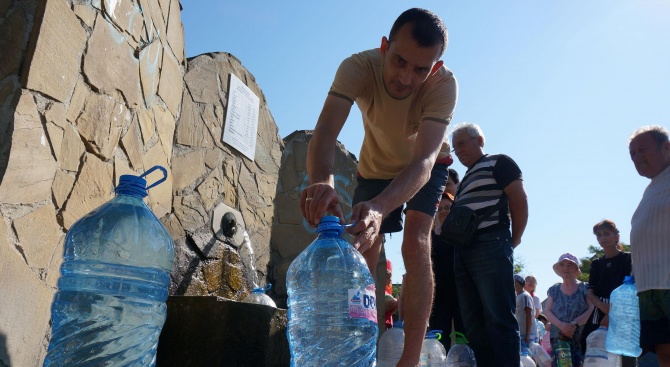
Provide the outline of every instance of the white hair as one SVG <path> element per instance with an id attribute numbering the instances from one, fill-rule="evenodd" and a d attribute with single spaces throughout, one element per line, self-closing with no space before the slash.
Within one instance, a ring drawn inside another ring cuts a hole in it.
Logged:
<path id="1" fill-rule="evenodd" d="M 460 133 L 465 132 L 471 137 L 482 137 L 482 143 L 485 143 L 485 138 L 482 129 L 478 125 L 474 123 L 463 122 L 454 126 L 451 133 L 452 140 L 457 135 L 462 134 Z"/>
<path id="2" fill-rule="evenodd" d="M 631 141 L 640 135 L 646 133 L 651 133 L 654 139 L 659 146 L 669 141 L 669 136 L 670 136 L 669 132 L 665 127 L 658 125 L 647 125 L 649 126 L 644 126 L 637 129 L 630 136 L 628 142 L 630 146 Z"/>

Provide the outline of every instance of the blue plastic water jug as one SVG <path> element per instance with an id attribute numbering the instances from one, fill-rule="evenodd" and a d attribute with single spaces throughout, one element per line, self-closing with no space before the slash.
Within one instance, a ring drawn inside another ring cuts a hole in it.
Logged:
<path id="1" fill-rule="evenodd" d="M 266 288 L 260 287 L 255 288 L 252 292 L 244 298 L 242 302 L 247 303 L 251 303 L 264 305 L 269 306 L 276 308 L 276 305 L 273 299 L 265 293 L 272 288 L 272 284 L 268 284 Z"/>
<path id="2" fill-rule="evenodd" d="M 609 329 L 607 333 L 606 344 L 607 351 L 612 353 L 635 357 L 639 357 L 642 351 L 640 347 L 640 324 L 639 303 L 634 278 L 626 276 L 624 280 L 624 283 L 613 291 L 610 296 Z"/>
<path id="3" fill-rule="evenodd" d="M 343 228 L 336 216 L 324 216 L 317 229 L 318 236 L 292 263 L 287 272 L 288 318 L 287 334 L 291 356 L 291 366 L 328 366 L 332 365 L 370 367 L 376 365 L 376 344 L 378 332 L 374 281 L 361 254 L 342 238 Z"/>
<path id="4" fill-rule="evenodd" d="M 446 349 L 439 341 L 441 338 L 441 330 L 432 330 L 427 333 L 422 345 L 419 367 L 442 367 L 446 366 Z"/>
<path id="5" fill-rule="evenodd" d="M 402 321 L 396 321 L 391 329 L 386 330 L 379 339 L 378 350 L 377 367 L 395 367 L 400 359 L 404 348 L 404 325 Z"/>
<path id="6" fill-rule="evenodd" d="M 584 360 L 583 367 L 617 367 L 620 363 L 620 356 L 610 353 L 606 349 L 606 338 L 608 331 L 606 327 L 601 327 L 589 334 L 586 340 L 586 350 L 584 356 Z"/>
<path id="7" fill-rule="evenodd" d="M 169 276 L 174 260 L 174 248 L 172 239 L 168 231 L 143 201 L 148 189 L 164 181 L 168 171 L 157 165 L 141 176 L 123 175 L 115 191 L 117 196 L 86 215 L 73 224 L 67 234 L 64 246 L 64 257 L 56 295 L 51 306 L 52 336 L 43 366 L 154 366 L 158 339 L 166 317 L 166 302 L 170 280 Z M 165 174 L 162 179 L 147 188 L 144 176 L 158 168 Z"/>
<path id="8" fill-rule="evenodd" d="M 530 357 L 528 348 L 525 349 L 527 350 L 523 350 L 520 355 L 520 366 L 525 367 L 536 367 L 536 364 L 534 360 Z"/>
<path id="9" fill-rule="evenodd" d="M 452 332 L 451 336 L 455 336 L 455 342 L 456 344 L 452 346 L 447 355 L 446 362 L 446 367 L 476 367 L 477 365 L 475 356 L 473 350 L 467 345 L 468 341 L 462 333 L 458 332 Z"/>

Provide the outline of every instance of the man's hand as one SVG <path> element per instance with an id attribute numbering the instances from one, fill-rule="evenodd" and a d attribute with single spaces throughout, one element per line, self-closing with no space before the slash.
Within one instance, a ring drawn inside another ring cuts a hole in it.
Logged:
<path id="1" fill-rule="evenodd" d="M 352 210 L 351 222 L 356 224 L 354 226 L 349 228 L 347 232 L 354 234 L 355 238 L 353 245 L 359 252 L 363 253 L 372 247 L 378 236 L 383 218 L 382 210 L 371 201 L 364 201 L 355 205 Z"/>
<path id="2" fill-rule="evenodd" d="M 309 224 L 314 227 L 318 225 L 322 217 L 327 213 L 336 216 L 340 218 L 340 223 L 344 224 L 344 217 L 339 202 L 339 198 L 333 187 L 326 183 L 316 183 L 309 186 L 302 191 L 300 197 L 300 207 L 303 215 Z"/>

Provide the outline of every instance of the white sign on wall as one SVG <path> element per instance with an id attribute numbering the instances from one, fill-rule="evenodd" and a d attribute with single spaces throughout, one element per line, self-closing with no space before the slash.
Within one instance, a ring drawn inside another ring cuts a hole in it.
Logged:
<path id="1" fill-rule="evenodd" d="M 239 79 L 231 73 L 229 83 L 229 89 L 227 110 L 223 132 L 222 141 L 228 144 L 246 156 L 253 161 L 254 159 L 258 124 L 259 104 L 259 98 Z"/>

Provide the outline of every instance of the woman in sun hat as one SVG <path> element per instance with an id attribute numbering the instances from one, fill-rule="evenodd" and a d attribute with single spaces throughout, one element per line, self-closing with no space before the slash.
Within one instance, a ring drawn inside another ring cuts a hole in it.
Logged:
<path id="1" fill-rule="evenodd" d="M 569 341 L 572 357 L 573 367 L 580 367 L 584 356 L 581 349 L 581 333 L 594 307 L 587 298 L 588 284 L 577 280 L 581 273 L 577 257 L 569 253 L 565 253 L 559 257 L 558 261 L 553 266 L 554 271 L 564 282 L 553 285 L 547 292 L 548 297 L 544 313 L 551 324 L 550 337 L 553 361 L 552 366 L 556 367 L 556 345 L 561 339 Z"/>

